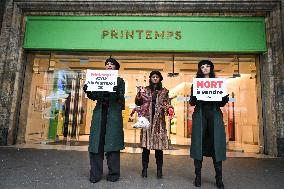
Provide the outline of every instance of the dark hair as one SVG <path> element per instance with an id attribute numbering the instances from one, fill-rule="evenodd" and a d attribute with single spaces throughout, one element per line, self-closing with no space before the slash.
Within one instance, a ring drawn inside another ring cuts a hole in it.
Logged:
<path id="1" fill-rule="evenodd" d="M 149 76 L 149 85 L 150 89 L 154 90 L 158 90 L 162 89 L 162 83 L 161 81 L 163 80 L 163 76 L 162 75 L 159 71 L 155 70 L 151 72 Z M 157 84 L 156 86 L 151 80 L 152 75 L 154 75 L 154 74 L 159 76 L 160 79 L 158 83 Z"/>
<path id="2" fill-rule="evenodd" d="M 211 78 L 215 78 L 214 65 L 210 60 L 201 60 L 198 64 L 198 69 L 196 74 L 196 78 L 204 78 L 204 75 L 201 69 L 201 66 L 206 64 L 209 65 L 210 65 L 210 70 L 209 77 Z"/>
<path id="3" fill-rule="evenodd" d="M 105 65 L 109 62 L 110 62 L 115 65 L 116 70 L 119 70 L 120 69 L 120 65 L 118 61 L 116 59 L 112 58 L 108 58 L 107 60 L 106 58 Z"/>
<path id="4" fill-rule="evenodd" d="M 160 77 L 160 81 L 164 80 L 163 79 L 163 77 L 161 73 L 159 72 L 161 71 L 155 70 L 154 70 L 150 73 L 149 78 L 153 77 L 151 76 L 154 75 L 154 74 L 159 76 Z"/>
<path id="5" fill-rule="evenodd" d="M 163 82 L 159 81 L 156 86 L 151 80 L 150 78 L 149 80 L 149 88 L 153 90 L 158 90 L 162 89 L 163 85 L 162 87 L 162 83 Z"/>

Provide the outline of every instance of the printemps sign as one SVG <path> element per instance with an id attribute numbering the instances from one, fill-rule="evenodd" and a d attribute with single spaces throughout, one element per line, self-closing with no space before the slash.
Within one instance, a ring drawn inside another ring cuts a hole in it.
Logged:
<path id="1" fill-rule="evenodd" d="M 100 51 L 132 51 L 165 52 L 242 52 L 266 52 L 265 29 L 265 20 L 261 17 L 254 18 L 244 17 L 187 17 L 129 16 L 27 16 L 25 30 L 24 48 L 28 50 L 37 49 L 50 50 Z"/>
<path id="2" fill-rule="evenodd" d="M 182 32 L 180 31 L 166 31 L 148 30 L 139 29 L 135 30 L 103 30 L 102 33 L 102 39 L 137 39 L 144 40 L 142 39 L 151 40 L 159 39 L 174 40 L 181 40 L 182 38 Z"/>

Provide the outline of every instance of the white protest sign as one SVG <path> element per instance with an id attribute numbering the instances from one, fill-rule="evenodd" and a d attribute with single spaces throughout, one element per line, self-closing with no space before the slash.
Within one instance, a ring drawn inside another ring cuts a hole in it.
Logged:
<path id="1" fill-rule="evenodd" d="M 88 86 L 87 91 L 105 91 L 114 92 L 113 89 L 114 86 L 117 86 L 117 84 L 118 70 L 88 70 L 87 69 L 85 85 L 86 83 Z"/>
<path id="2" fill-rule="evenodd" d="M 194 78 L 193 81 L 193 96 L 196 96 L 197 100 L 208 101 L 222 101 L 222 97 L 226 96 L 227 94 L 227 83 L 225 78 Z"/>

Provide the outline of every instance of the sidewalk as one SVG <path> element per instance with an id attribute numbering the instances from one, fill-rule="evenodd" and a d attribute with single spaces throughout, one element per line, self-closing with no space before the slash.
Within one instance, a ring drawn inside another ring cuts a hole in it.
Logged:
<path id="1" fill-rule="evenodd" d="M 186 189 L 195 188 L 192 183 L 194 179 L 193 160 L 188 156 L 164 155 L 163 179 L 156 179 L 156 168 L 154 156 L 151 153 L 148 175 L 146 180 L 140 176 L 141 170 L 141 158 L 140 154 L 121 153 L 121 179 L 115 183 L 107 182 L 105 176 L 107 169 L 106 163 L 104 166 L 104 179 L 95 184 L 90 183 L 88 179 L 89 175 L 89 165 L 88 152 L 84 151 L 51 150 L 37 149 L 25 149 L 5 147 L 0 147 L 0 189 L 51 189 L 49 188 L 57 189 L 102 188 L 121 189 L 164 188 L 171 189 L 175 188 L 182 189 Z M 224 184 L 227 189 L 279 189 L 284 187 L 284 158 L 229 158 L 224 163 Z M 202 189 L 206 189 L 215 188 L 214 171 L 211 159 L 205 158 L 202 171 Z"/>

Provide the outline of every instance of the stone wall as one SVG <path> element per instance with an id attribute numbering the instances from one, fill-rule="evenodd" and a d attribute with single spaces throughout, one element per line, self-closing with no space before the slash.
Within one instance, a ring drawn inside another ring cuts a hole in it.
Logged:
<path id="1" fill-rule="evenodd" d="M 284 14 L 284 1 L 281 0 L 281 4 L 277 5 L 274 9 L 270 11 L 266 18 L 266 24 L 267 40 L 268 52 L 264 56 L 262 67 L 262 75 L 265 77 L 262 82 L 264 90 L 263 89 L 264 97 L 263 104 L 265 104 L 263 107 L 263 114 L 266 118 L 265 119 L 265 124 L 264 131 L 266 148 L 265 152 L 277 156 L 284 156 L 284 89 L 284 26 L 284 22 L 283 18 Z M 266 95 L 271 95 L 268 99 Z"/>
<path id="2" fill-rule="evenodd" d="M 284 0 L 281 0 L 281 7 L 280 20 L 282 28 L 282 37 L 281 36 L 280 41 L 282 38 L 282 49 L 279 49 L 280 58 L 282 63 L 280 67 L 279 65 L 279 77 L 277 91 L 277 100 L 275 101 L 279 102 L 278 109 L 277 123 L 278 129 L 277 133 L 278 133 L 277 139 L 278 151 L 278 156 L 284 157 L 284 64 L 283 66 L 284 60 Z M 280 51 L 282 51 L 282 55 L 281 53 Z"/>
<path id="3" fill-rule="evenodd" d="M 22 47 L 22 37 L 23 31 L 21 31 L 22 16 L 20 15 L 22 14 L 21 10 L 17 8 L 12 0 L 7 0 L 4 10 L 3 21 L 1 30 L 0 43 L 0 97 L 1 101 L 0 106 L 0 143 L 5 144 L 11 144 L 15 143 L 17 133 L 15 127 L 17 120 L 17 109 L 19 105 L 21 98 L 22 74 L 24 71 L 22 55 L 23 50 Z"/>
<path id="4" fill-rule="evenodd" d="M 5 4 L 6 0 L 0 0 L 0 32 L 1 30 L 3 17 Z"/>
<path id="5" fill-rule="evenodd" d="M 278 156 L 280 152 L 278 151 L 280 146 L 278 146 L 279 142 L 279 139 L 283 137 L 283 133 L 280 132 L 283 130 L 283 123 L 281 123 L 281 118 L 283 121 L 283 95 L 281 95 L 281 88 L 283 88 L 283 65 L 281 66 L 283 63 L 283 48 L 281 28 L 281 20 L 279 19 L 281 14 L 279 4 L 279 8 L 276 8 L 267 15 L 266 20 L 267 43 L 268 49 L 267 53 L 264 54 L 261 66 L 262 88 L 263 114 L 264 128 L 264 152 Z"/>
<path id="6" fill-rule="evenodd" d="M 284 154 L 283 149 L 284 129 L 283 120 L 284 103 L 283 86 L 284 67 L 283 52 L 283 33 L 284 29 L 283 22 L 284 13 L 281 10 L 281 5 L 283 11 L 283 0 L 228 0 L 224 1 L 218 0 L 214 1 L 202 0 L 197 1 L 193 0 L 185 1 L 167 0 L 169 1 L 155 0 L 150 1 L 136 0 L 99 1 L 91 0 L 63 0 L 59 1 L 53 0 L 6 0 L 6 3 L 0 39 L 0 129 L 0 142 L 10 144 L 19 143 L 24 142 L 25 127 L 24 118 L 26 115 L 23 107 L 20 102 L 25 100 L 29 93 L 25 91 L 23 80 L 28 77 L 24 77 L 26 58 L 26 54 L 22 48 L 24 29 L 24 16 L 27 15 L 145 15 L 196 16 L 263 16 L 266 18 L 267 40 L 268 52 L 261 55 L 260 64 L 261 90 L 260 94 L 262 101 L 262 112 L 260 112 L 260 119 L 263 130 L 263 135 L 261 140 L 264 147 L 262 152 L 272 155 L 277 156 Z"/>

